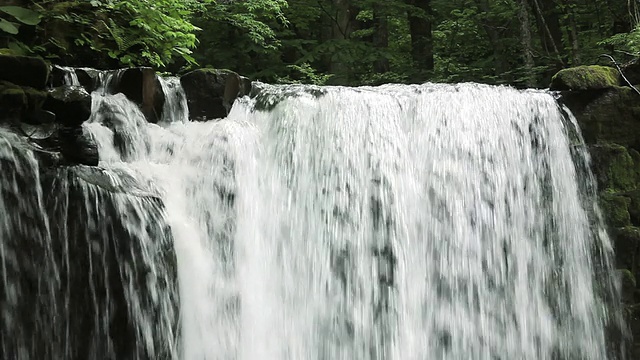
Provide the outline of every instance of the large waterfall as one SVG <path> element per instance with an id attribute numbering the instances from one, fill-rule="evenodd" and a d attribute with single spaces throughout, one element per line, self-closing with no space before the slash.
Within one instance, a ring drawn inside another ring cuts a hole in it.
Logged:
<path id="1" fill-rule="evenodd" d="M 140 110 L 122 94 L 108 94 L 106 83 L 93 93 L 93 114 L 83 127 L 99 144 L 100 168 L 71 166 L 43 175 L 31 153 L 0 131 L 0 238 L 3 353 L 18 359 L 154 359 L 208 360 L 459 359 L 599 360 L 616 358 L 619 349 L 609 334 L 620 326 L 610 260 L 611 246 L 600 220 L 588 157 L 574 118 L 547 93 L 473 84 L 363 87 L 262 86 L 257 96 L 238 100 L 225 120 L 189 123 L 184 95 L 175 79 L 162 82 L 168 97 L 162 122 L 149 125 Z"/>

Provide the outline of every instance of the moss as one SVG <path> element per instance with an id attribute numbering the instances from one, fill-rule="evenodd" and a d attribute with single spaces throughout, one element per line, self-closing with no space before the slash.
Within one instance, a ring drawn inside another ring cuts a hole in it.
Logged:
<path id="1" fill-rule="evenodd" d="M 613 227 L 625 227 L 631 225 L 629 207 L 631 199 L 627 197 L 610 193 L 603 193 L 600 197 L 600 206 L 604 214 L 606 220 L 609 225 Z"/>
<path id="2" fill-rule="evenodd" d="M 635 291 L 636 293 L 636 285 L 637 287 L 636 279 L 634 275 L 630 270 L 626 269 L 619 269 L 617 270 L 620 281 L 622 296 L 622 300 L 627 303 L 633 302 Z"/>
<path id="3" fill-rule="evenodd" d="M 635 190 L 638 180 L 638 175 L 640 171 L 636 169 L 640 164 L 634 158 L 626 147 L 616 144 L 599 144 L 590 147 L 590 151 L 593 161 L 593 169 L 597 179 L 599 188 L 611 192 L 629 191 Z"/>
<path id="4" fill-rule="evenodd" d="M 6 81 L 0 81 L 0 109 L 7 111 L 22 110 L 27 106 L 27 97 L 24 91 L 21 87 Z"/>
<path id="5" fill-rule="evenodd" d="M 588 66 L 580 66 L 561 70 L 553 76 L 552 81 L 550 86 L 551 90 L 585 90 L 604 89 L 620 85 L 620 76 L 616 68 L 594 65 Z"/>
<path id="6" fill-rule="evenodd" d="M 622 268 L 630 269 L 633 274 L 637 276 L 638 264 L 637 263 L 638 253 L 640 242 L 640 228 L 631 226 L 625 226 L 627 227 L 618 228 L 611 231 L 612 240 L 614 245 L 616 262 L 617 267 Z"/>
<path id="7" fill-rule="evenodd" d="M 48 95 L 46 91 L 42 91 L 27 87 L 23 87 L 24 94 L 26 95 L 28 107 L 29 111 L 35 111 L 41 108 L 47 98 Z"/>

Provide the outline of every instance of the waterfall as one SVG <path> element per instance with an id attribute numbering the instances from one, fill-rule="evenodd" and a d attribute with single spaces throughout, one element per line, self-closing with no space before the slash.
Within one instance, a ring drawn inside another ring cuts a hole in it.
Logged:
<path id="1" fill-rule="evenodd" d="M 612 249 L 600 219 L 589 162 L 575 119 L 546 92 L 471 84 L 447 85 L 392 85 L 359 88 L 261 85 L 257 97 L 238 99 L 227 118 L 208 122 L 187 122 L 186 99 L 176 79 L 161 81 L 167 98 L 161 123 L 148 124 L 140 110 L 122 94 L 110 94 L 105 84 L 93 93 L 93 114 L 83 127 L 98 143 L 101 160 L 99 168 L 77 167 L 58 170 L 43 181 L 29 151 L 19 162 L 0 144 L 0 166 L 16 166 L 32 181 L 30 201 L 21 207 L 37 225 L 29 230 L 7 206 L 20 190 L 15 183 L 0 182 L 0 235 L 5 298 L 20 302 L 14 267 L 34 265 L 7 264 L 10 236 L 38 238 L 43 263 L 51 272 L 28 274 L 43 283 L 42 318 L 36 323 L 73 333 L 74 325 L 88 328 L 89 341 L 71 336 L 56 343 L 60 347 L 81 343 L 89 357 L 99 358 L 100 351 L 142 359 L 293 359 L 590 359 L 615 359 L 617 349 L 608 332 L 620 324 L 610 261 Z M 91 334 L 107 334 L 122 310 L 130 343 L 103 340 Z M 78 325 L 73 313 L 86 300 L 96 320 Z M 75 281 L 87 285 L 86 298 L 59 295 Z M 29 359 L 29 343 L 13 342 L 12 346 Z M 2 320 L 2 335 L 18 329 L 12 320 Z M 106 283 L 115 283 L 121 299 L 111 300 Z M 118 243 L 121 233 L 136 239 L 133 244 Z M 74 241 L 57 249 L 47 248 L 57 240 Z M 86 254 L 75 248 L 92 238 Z M 175 252 L 176 274 L 172 270 L 171 244 Z M 44 354 L 69 354 L 54 347 Z M 88 270 L 87 274 L 71 270 L 75 265 Z M 112 305 L 128 304 L 124 310 Z"/>

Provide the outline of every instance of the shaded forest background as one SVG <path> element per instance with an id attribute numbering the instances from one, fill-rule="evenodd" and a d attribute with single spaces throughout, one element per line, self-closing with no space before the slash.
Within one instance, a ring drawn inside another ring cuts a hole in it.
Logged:
<path id="1" fill-rule="evenodd" d="M 304 83 L 350 85 L 372 85 L 384 83 L 459 82 L 472 81 L 493 84 L 509 84 L 520 87 L 546 87 L 552 75 L 561 68 L 583 64 L 608 63 L 600 54 L 611 54 L 621 62 L 634 60 L 640 51 L 640 0 L 216 0 L 125 0 L 57 1 L 0 0 L 0 53 L 41 56 L 61 65 L 107 68 L 147 65 L 166 72 L 181 73 L 196 67 L 228 68 L 257 80 L 273 83 Z"/>

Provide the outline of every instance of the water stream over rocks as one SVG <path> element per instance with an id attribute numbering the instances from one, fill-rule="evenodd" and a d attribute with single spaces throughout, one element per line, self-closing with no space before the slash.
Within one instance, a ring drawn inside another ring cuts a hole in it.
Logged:
<path id="1" fill-rule="evenodd" d="M 100 167 L 73 167 L 43 171 L 28 150 L 0 132 L 0 171 L 16 175 L 0 177 L 0 240 L 3 354 L 16 359 L 344 359 L 590 359 L 615 359 L 618 349 L 608 336 L 620 324 L 610 261 L 612 250 L 597 209 L 594 182 L 576 121 L 548 93 L 474 84 L 364 87 L 360 88 L 262 85 L 257 97 L 237 99 L 227 118 L 217 121 L 189 122 L 185 95 L 177 78 L 160 81 L 166 97 L 162 120 L 157 124 L 148 123 L 139 108 L 122 94 L 111 94 L 107 76 L 92 94 L 92 116 L 82 127 L 98 144 Z"/>

